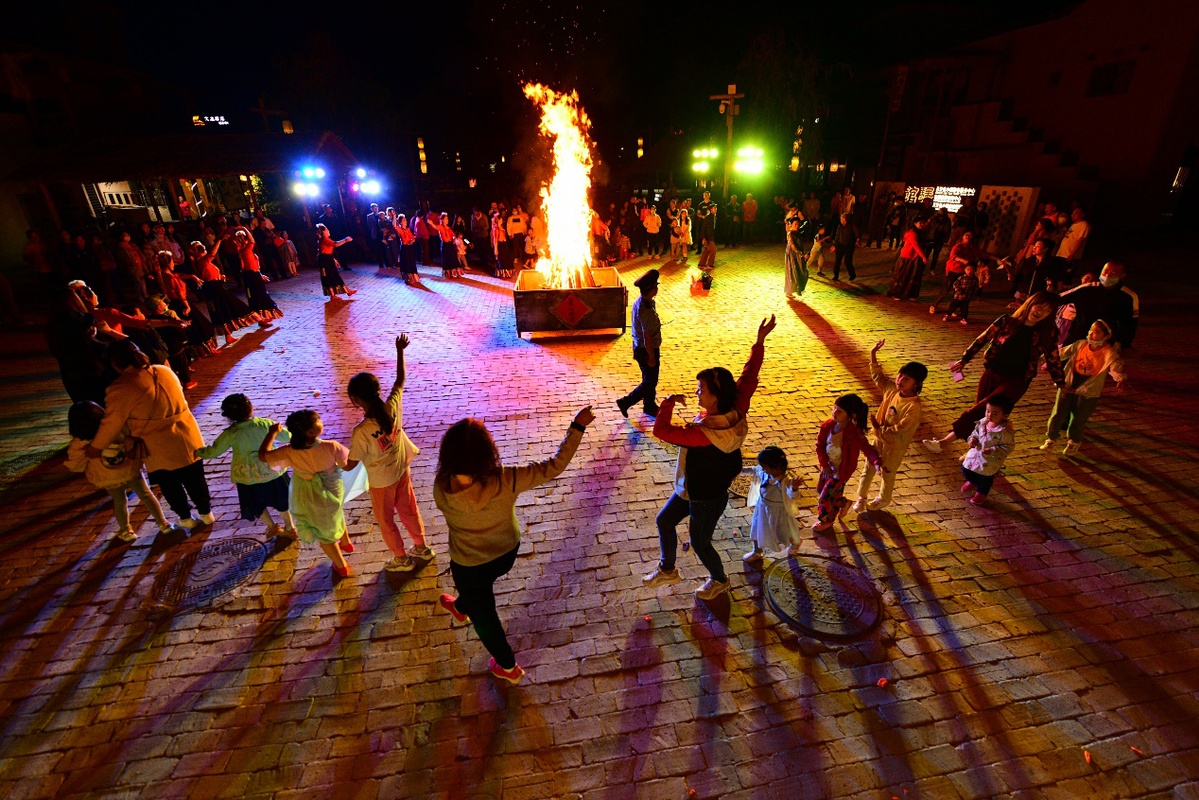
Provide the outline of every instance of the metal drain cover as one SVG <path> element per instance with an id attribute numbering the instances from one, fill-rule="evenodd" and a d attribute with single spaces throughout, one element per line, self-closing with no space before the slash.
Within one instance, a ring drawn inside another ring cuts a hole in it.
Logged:
<path id="1" fill-rule="evenodd" d="M 152 593 L 153 605 L 158 609 L 174 612 L 188 610 L 209 604 L 248 580 L 262 567 L 268 555 L 268 548 L 261 540 L 245 537 L 235 537 L 205 544 L 194 552 L 184 555 L 156 580 Z"/>
<path id="2" fill-rule="evenodd" d="M 805 635 L 827 641 L 848 641 L 864 637 L 880 623 L 882 616 L 882 600 L 872 581 L 862 571 L 832 559 L 818 556 L 778 559 L 767 571 L 763 579 L 765 595 L 772 610 L 786 623 Z"/>

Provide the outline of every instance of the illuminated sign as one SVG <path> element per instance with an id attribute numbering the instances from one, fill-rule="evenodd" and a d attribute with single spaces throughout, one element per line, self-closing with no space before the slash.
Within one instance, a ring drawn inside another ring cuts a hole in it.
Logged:
<path id="1" fill-rule="evenodd" d="M 224 126 L 230 124 L 223 115 L 193 115 L 192 118 L 193 125 L 197 127 L 204 127 L 209 125 Z"/>
<path id="2" fill-rule="evenodd" d="M 951 213 L 955 213 L 961 208 L 963 197 L 973 197 L 978 193 L 974 187 L 950 186 L 908 186 L 905 190 L 904 201 L 908 204 L 917 204 L 926 199 L 932 198 L 934 208 L 943 208 Z"/>

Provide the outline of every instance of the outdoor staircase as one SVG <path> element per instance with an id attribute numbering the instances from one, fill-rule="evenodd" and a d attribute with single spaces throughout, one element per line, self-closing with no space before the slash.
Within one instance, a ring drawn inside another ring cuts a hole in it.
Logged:
<path id="1" fill-rule="evenodd" d="M 910 143 L 909 157 L 928 159 L 925 164 L 912 164 L 917 173 L 925 175 L 924 183 L 994 184 L 1002 182 L 1014 185 L 1042 187 L 1042 196 L 1062 202 L 1074 199 L 1089 202 L 1097 193 L 1100 175 L 1096 167 L 1086 164 L 1081 155 L 1014 112 L 1015 101 L 1007 99 L 954 103 L 942 115 L 928 119 Z"/>

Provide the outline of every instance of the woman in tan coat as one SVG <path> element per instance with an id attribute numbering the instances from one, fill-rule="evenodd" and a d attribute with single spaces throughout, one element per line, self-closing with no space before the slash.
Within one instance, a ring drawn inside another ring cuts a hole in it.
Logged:
<path id="1" fill-rule="evenodd" d="M 212 524 L 211 501 L 201 460 L 195 457 L 195 451 L 205 444 L 197 423 L 186 401 L 181 384 L 169 367 L 154 364 L 131 342 L 127 340 L 109 345 L 109 363 L 120 376 L 106 389 L 104 418 L 87 451 L 90 458 L 93 450 L 98 453 L 125 433 L 144 440 L 147 452 L 144 457 L 151 484 L 158 484 L 171 509 L 179 516 L 179 525 L 186 528 Z M 199 513 L 198 519 L 192 516 L 189 498 Z"/>

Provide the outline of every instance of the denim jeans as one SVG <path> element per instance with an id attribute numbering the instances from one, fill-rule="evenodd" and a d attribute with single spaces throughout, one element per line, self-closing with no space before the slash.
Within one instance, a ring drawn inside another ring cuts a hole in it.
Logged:
<path id="1" fill-rule="evenodd" d="M 716 526 L 729 502 L 727 492 L 722 498 L 708 499 L 701 501 L 683 499 L 677 494 L 673 494 L 659 513 L 656 520 L 659 534 L 661 554 L 660 568 L 667 571 L 674 570 L 677 548 L 676 526 L 685 518 L 690 516 L 690 535 L 692 548 L 708 570 L 713 580 L 727 581 L 721 557 L 712 544 L 712 539 Z"/>

